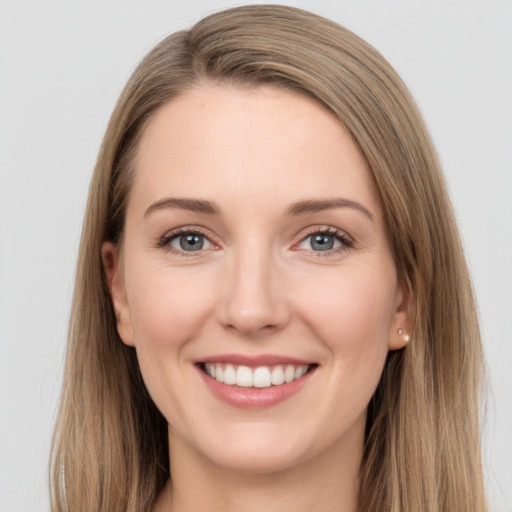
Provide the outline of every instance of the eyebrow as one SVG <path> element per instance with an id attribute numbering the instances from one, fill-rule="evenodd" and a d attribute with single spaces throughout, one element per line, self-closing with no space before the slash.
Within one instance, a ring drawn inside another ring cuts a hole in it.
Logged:
<path id="1" fill-rule="evenodd" d="M 374 221 L 375 219 L 374 215 L 366 208 L 361 204 L 355 201 L 343 198 L 331 198 L 333 199 L 311 200 L 299 201 L 288 206 L 285 211 L 285 215 L 298 216 L 320 212 L 326 210 L 337 208 L 351 208 L 360 211 L 371 220 Z"/>
<path id="2" fill-rule="evenodd" d="M 300 216 L 337 208 L 351 208 L 360 211 L 371 220 L 374 221 L 374 215 L 366 208 L 361 204 L 355 201 L 343 198 L 331 198 L 333 199 L 306 200 L 293 203 L 287 206 L 285 210 L 285 215 L 290 216 Z M 211 215 L 221 215 L 221 209 L 216 203 L 206 200 L 187 198 L 165 198 L 152 203 L 143 215 L 146 217 L 158 210 L 171 209 L 179 209 Z"/>
<path id="3" fill-rule="evenodd" d="M 214 203 L 206 200 L 186 198 L 165 198 L 150 205 L 144 214 L 144 218 L 156 211 L 164 209 L 180 209 L 198 213 L 213 215 L 220 215 L 220 208 Z"/>

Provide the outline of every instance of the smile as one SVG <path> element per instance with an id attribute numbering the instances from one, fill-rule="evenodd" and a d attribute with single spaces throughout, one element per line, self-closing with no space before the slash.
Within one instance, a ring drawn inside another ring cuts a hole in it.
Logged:
<path id="1" fill-rule="evenodd" d="M 230 386 L 264 388 L 281 385 L 285 383 L 290 383 L 303 377 L 308 371 L 311 365 L 292 365 L 260 366 L 253 368 L 247 366 L 241 365 L 214 363 L 205 363 L 203 369 L 206 374 L 220 382 Z"/>
<path id="2" fill-rule="evenodd" d="M 227 355 L 208 358 L 202 361 L 197 361 L 195 365 L 208 389 L 221 401 L 237 408 L 250 409 L 259 409 L 274 406 L 299 392 L 316 372 L 319 365 L 305 361 L 276 356 L 249 357 L 237 355 Z"/>

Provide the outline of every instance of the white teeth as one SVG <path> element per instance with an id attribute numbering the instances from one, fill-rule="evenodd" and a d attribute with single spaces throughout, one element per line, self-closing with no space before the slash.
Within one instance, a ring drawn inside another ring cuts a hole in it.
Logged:
<path id="1" fill-rule="evenodd" d="M 252 372 L 250 368 L 246 366 L 238 366 L 236 373 L 236 385 L 243 387 L 252 387 L 253 383 L 253 379 Z"/>
<path id="2" fill-rule="evenodd" d="M 308 372 L 309 365 L 294 366 L 290 364 L 285 366 L 279 365 L 271 367 L 263 366 L 252 368 L 245 366 L 236 366 L 231 364 L 211 363 L 204 363 L 204 372 L 219 382 L 229 385 L 236 385 L 240 387 L 246 387 L 267 388 L 273 385 L 280 385 L 284 383 L 289 383 L 302 377 Z"/>
<path id="3" fill-rule="evenodd" d="M 213 364 L 207 363 L 206 362 L 205 367 L 206 373 L 212 377 L 215 378 L 215 368 Z"/>
<path id="4" fill-rule="evenodd" d="M 292 365 L 288 365 L 285 370 L 284 373 L 284 379 L 286 383 L 292 382 L 294 380 L 295 374 L 295 369 Z"/>
<path id="5" fill-rule="evenodd" d="M 260 388 L 271 387 L 271 375 L 270 371 L 268 367 L 259 367 L 254 371 L 253 380 L 253 386 Z"/>
<path id="6" fill-rule="evenodd" d="M 224 383 L 229 385 L 233 385 L 236 384 L 236 373 L 235 369 L 233 365 L 227 364 L 224 370 Z"/>
<path id="7" fill-rule="evenodd" d="M 307 371 L 307 366 L 302 365 L 304 366 L 299 366 L 295 371 L 295 379 L 297 379 L 303 376 Z"/>
<path id="8" fill-rule="evenodd" d="M 272 370 L 271 379 L 271 383 L 274 385 L 279 385 L 284 383 L 284 374 L 283 370 L 281 366 L 277 366 Z"/>

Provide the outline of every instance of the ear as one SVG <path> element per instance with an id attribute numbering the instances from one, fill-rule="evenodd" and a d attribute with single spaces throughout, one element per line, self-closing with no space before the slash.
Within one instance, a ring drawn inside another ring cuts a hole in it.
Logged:
<path id="1" fill-rule="evenodd" d="M 409 279 L 405 277 L 398 282 L 395 298 L 393 318 L 390 324 L 390 330 L 388 340 L 388 350 L 396 350 L 404 347 L 410 340 L 413 323 L 414 313 L 414 296 L 411 284 Z"/>
<path id="2" fill-rule="evenodd" d="M 126 295 L 123 277 L 122 266 L 122 259 L 118 247 L 114 244 L 110 242 L 103 242 L 101 251 L 103 264 L 106 278 L 115 314 L 119 336 L 126 345 L 134 346 L 134 341 L 133 330 L 129 306 Z"/>

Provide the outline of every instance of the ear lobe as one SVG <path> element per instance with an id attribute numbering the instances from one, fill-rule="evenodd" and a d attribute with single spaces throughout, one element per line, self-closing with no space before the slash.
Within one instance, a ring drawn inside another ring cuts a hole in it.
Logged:
<path id="1" fill-rule="evenodd" d="M 101 251 L 104 270 L 115 314 L 118 333 L 124 343 L 130 346 L 134 346 L 133 335 L 133 331 L 129 306 L 126 295 L 122 272 L 122 262 L 118 247 L 114 244 L 110 242 L 103 242 Z"/>
<path id="2" fill-rule="evenodd" d="M 411 284 L 409 278 L 403 278 L 398 284 L 395 299 L 395 309 L 392 320 L 390 324 L 390 330 L 388 340 L 388 350 L 396 350 L 402 348 L 410 341 L 414 315 L 414 296 Z"/>

